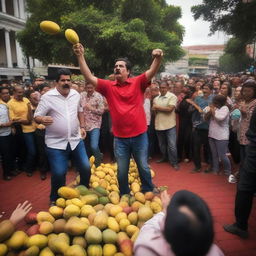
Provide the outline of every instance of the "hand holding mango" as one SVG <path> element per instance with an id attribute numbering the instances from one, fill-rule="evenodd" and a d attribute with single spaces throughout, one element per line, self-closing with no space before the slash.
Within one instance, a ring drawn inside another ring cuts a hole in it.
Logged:
<path id="1" fill-rule="evenodd" d="M 73 45 L 73 49 L 74 53 L 78 56 L 83 56 L 84 54 L 84 48 L 82 44 L 78 43 Z"/>

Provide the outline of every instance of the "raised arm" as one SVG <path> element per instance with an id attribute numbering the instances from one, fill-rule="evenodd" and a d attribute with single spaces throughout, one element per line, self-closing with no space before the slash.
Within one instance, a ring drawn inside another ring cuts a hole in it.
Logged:
<path id="1" fill-rule="evenodd" d="M 85 78 L 85 80 L 89 82 L 95 86 L 96 89 L 97 83 L 97 77 L 94 76 L 91 72 L 88 66 L 84 57 L 84 48 L 82 44 L 78 43 L 73 46 L 73 50 L 75 54 L 76 54 L 80 69 L 81 72 Z"/>
<path id="2" fill-rule="evenodd" d="M 146 71 L 146 75 L 147 81 L 151 81 L 151 79 L 155 76 L 158 71 L 161 64 L 162 59 L 163 55 L 163 51 L 160 49 L 154 49 L 152 52 L 152 54 L 153 60 L 151 65 L 149 69 Z"/>

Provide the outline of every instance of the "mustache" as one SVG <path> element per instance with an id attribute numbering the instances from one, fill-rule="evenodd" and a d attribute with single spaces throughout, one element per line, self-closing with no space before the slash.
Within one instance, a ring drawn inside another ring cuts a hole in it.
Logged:
<path id="1" fill-rule="evenodd" d="M 120 74 L 120 70 L 115 70 L 114 74 Z"/>
<path id="2" fill-rule="evenodd" d="M 66 89 L 67 87 L 67 89 L 71 87 L 70 86 L 69 84 L 65 84 L 61 87 Z"/>

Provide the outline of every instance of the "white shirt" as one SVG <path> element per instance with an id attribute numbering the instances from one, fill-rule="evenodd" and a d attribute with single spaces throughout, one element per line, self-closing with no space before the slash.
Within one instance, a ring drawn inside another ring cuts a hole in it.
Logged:
<path id="1" fill-rule="evenodd" d="M 35 112 L 34 117 L 41 116 L 51 116 L 53 119 L 53 124 L 46 126 L 45 141 L 47 147 L 52 148 L 65 150 L 67 147 L 68 142 L 73 151 L 81 140 L 80 128 L 80 124 L 78 118 L 78 113 L 83 111 L 80 105 L 80 94 L 76 91 L 70 88 L 70 92 L 67 97 L 61 95 L 56 88 L 49 91 L 41 97 L 39 104 Z"/>
<path id="2" fill-rule="evenodd" d="M 144 105 L 143 105 L 146 116 L 147 127 L 148 125 L 149 127 L 151 120 L 151 104 L 150 99 L 146 98 L 144 100 Z"/>
<path id="3" fill-rule="evenodd" d="M 9 118 L 9 110 L 7 105 L 5 104 L 0 103 L 0 124 L 4 124 L 10 121 Z M 0 130 L 0 136 L 7 136 L 11 134 L 11 127 L 1 127 Z"/>

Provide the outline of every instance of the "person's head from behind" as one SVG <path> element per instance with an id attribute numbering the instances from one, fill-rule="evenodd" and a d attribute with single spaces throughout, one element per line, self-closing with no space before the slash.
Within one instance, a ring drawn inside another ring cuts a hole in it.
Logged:
<path id="1" fill-rule="evenodd" d="M 131 67 L 132 69 L 131 62 L 127 59 L 129 58 L 119 58 L 115 60 L 114 73 L 115 78 L 117 81 L 124 82 L 131 74 Z"/>
<path id="2" fill-rule="evenodd" d="M 217 108 L 221 108 L 222 106 L 226 105 L 227 98 L 223 95 L 219 94 L 219 95 L 214 96 L 212 100 L 212 104 Z"/>
<path id="3" fill-rule="evenodd" d="M 56 87 L 59 92 L 59 93 L 65 97 L 69 94 L 71 86 L 71 73 L 69 69 L 59 69 L 57 75 L 56 80 L 57 84 Z"/>
<path id="4" fill-rule="evenodd" d="M 170 245 L 172 250 L 176 256 L 205 256 L 209 250 L 213 242 L 214 236 L 213 223 L 211 214 L 209 209 L 205 201 L 195 194 L 189 191 L 182 190 L 175 193 L 172 198 L 167 208 L 166 212 L 166 216 L 164 230 L 164 236 L 166 240 Z"/>

